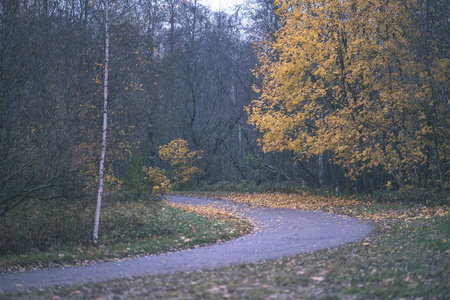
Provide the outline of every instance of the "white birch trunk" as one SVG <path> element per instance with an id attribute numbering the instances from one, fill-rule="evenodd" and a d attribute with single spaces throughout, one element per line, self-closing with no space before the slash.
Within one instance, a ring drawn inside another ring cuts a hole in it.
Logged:
<path id="1" fill-rule="evenodd" d="M 104 165 L 106 149 L 107 118 L 108 96 L 108 75 L 109 53 L 109 0 L 106 0 L 105 5 L 105 53 L 104 76 L 104 96 L 103 119 L 102 144 L 102 148 L 100 164 L 99 171 L 99 186 L 97 198 L 97 202 L 95 218 L 95 222 L 93 236 L 94 244 L 98 244 L 98 234 L 100 217 L 100 213 L 103 193 L 104 177 Z"/>

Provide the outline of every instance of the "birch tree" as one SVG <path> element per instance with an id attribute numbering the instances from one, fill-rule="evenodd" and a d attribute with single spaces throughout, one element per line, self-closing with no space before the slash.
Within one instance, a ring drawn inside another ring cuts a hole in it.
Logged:
<path id="1" fill-rule="evenodd" d="M 108 103 L 108 76 L 109 54 L 109 0 L 106 0 L 105 5 L 105 52 L 104 75 L 104 87 L 103 94 L 104 98 L 103 111 L 103 118 L 102 141 L 102 147 L 100 163 L 99 172 L 99 185 L 97 197 L 97 203 L 96 208 L 94 229 L 93 236 L 94 244 L 98 244 L 98 234 L 100 218 L 100 213 L 102 201 L 103 194 L 104 176 L 104 167 L 106 148 L 107 121 L 108 113 L 107 114 Z"/>

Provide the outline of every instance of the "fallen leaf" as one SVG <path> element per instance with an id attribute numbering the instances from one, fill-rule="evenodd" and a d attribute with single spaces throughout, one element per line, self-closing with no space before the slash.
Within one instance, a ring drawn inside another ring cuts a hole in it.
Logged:
<path id="1" fill-rule="evenodd" d="M 319 271 L 319 275 L 325 275 L 331 272 L 333 270 L 331 269 L 326 269 L 322 270 L 320 273 Z"/>
<path id="2" fill-rule="evenodd" d="M 221 286 L 216 286 L 208 290 L 211 293 L 220 293 L 225 290 L 226 290 L 226 285 L 219 285 Z"/>
<path id="3" fill-rule="evenodd" d="M 313 279 L 311 280 L 318 282 L 323 282 L 321 281 L 325 280 L 325 278 L 321 276 L 314 276 L 310 278 Z"/>

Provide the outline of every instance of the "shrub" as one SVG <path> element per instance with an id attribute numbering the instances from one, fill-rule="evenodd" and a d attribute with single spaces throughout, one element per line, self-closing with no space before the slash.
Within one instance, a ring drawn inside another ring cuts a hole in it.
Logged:
<path id="1" fill-rule="evenodd" d="M 95 206 L 86 204 L 85 202 L 72 202 L 70 203 L 60 200 L 46 202 L 38 201 L 29 201 L 18 209 L 14 210 L 0 219 L 0 254 L 3 255 L 13 253 L 18 254 L 25 253 L 33 249 L 42 251 L 63 244 L 77 245 L 90 243 L 92 234 Z"/>
<path id="2" fill-rule="evenodd" d="M 151 189 L 151 193 L 153 198 L 161 198 L 162 195 L 171 192 L 171 187 L 170 180 L 166 176 L 164 170 L 160 170 L 159 168 L 147 167 L 143 166 L 142 169 L 144 176 L 143 178 L 144 182 L 149 189 Z"/>
<path id="3" fill-rule="evenodd" d="M 201 172 L 199 168 L 195 166 L 195 163 L 201 159 L 201 151 L 190 151 L 186 141 L 182 139 L 177 139 L 172 141 L 166 145 L 160 146 L 158 154 L 161 159 L 166 162 L 170 165 L 170 173 L 172 182 L 175 186 L 179 186 L 189 181 Z"/>
<path id="4" fill-rule="evenodd" d="M 132 153 L 127 161 L 126 175 L 123 181 L 123 187 L 121 191 L 128 198 L 132 197 L 132 200 L 149 200 L 147 199 L 155 200 L 160 199 L 163 194 L 170 193 L 171 189 L 170 181 L 167 177 L 164 170 L 154 167 L 149 167 L 145 166 L 145 155 L 142 153 Z"/>

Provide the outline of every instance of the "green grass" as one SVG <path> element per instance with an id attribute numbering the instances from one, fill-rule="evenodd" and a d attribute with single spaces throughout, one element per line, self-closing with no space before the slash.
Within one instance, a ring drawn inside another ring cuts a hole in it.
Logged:
<path id="1" fill-rule="evenodd" d="M 17 246 L 9 249 L 21 249 L 19 253 L 9 251 L 0 257 L 0 272 L 21 271 L 28 269 L 56 267 L 70 265 L 86 265 L 95 262 L 107 261 L 160 253 L 194 247 L 213 243 L 219 240 L 227 240 L 252 231 L 251 226 L 247 221 L 225 216 L 221 218 L 205 217 L 186 212 L 180 209 L 160 204 L 141 202 L 118 202 L 108 204 L 102 209 L 100 231 L 100 243 L 96 246 L 89 242 L 91 234 L 93 213 L 85 217 L 86 212 L 72 207 L 69 212 L 73 214 L 78 213 L 78 217 L 73 217 L 66 222 L 77 227 L 65 230 L 60 228 L 64 222 L 48 218 L 61 211 L 38 210 L 31 216 L 21 222 L 15 222 L 11 215 L 9 220 L 2 220 L 1 227 L 5 229 L 12 226 L 15 230 L 2 230 L 3 241 L 8 241 Z M 65 237 L 76 228 L 87 235 L 87 242 L 76 234 L 70 239 Z M 32 236 L 34 240 L 25 240 L 27 235 Z M 36 244 L 37 248 L 29 247 Z M 76 218 L 78 224 L 73 224 Z"/>
<path id="2" fill-rule="evenodd" d="M 370 221 L 374 228 L 373 232 L 366 238 L 360 241 L 342 246 L 287 258 L 194 272 L 170 274 L 112 281 L 59 288 L 55 287 L 42 290 L 33 290 L 6 295 L 12 299 L 48 299 L 54 297 L 64 299 L 93 299 L 97 298 L 114 299 L 299 299 L 448 299 L 450 288 L 450 214 L 436 214 L 432 208 L 428 213 L 425 207 L 421 206 L 397 204 L 367 204 L 361 203 L 361 207 L 356 207 L 352 210 L 355 214 L 369 210 L 378 217 Z"/>

